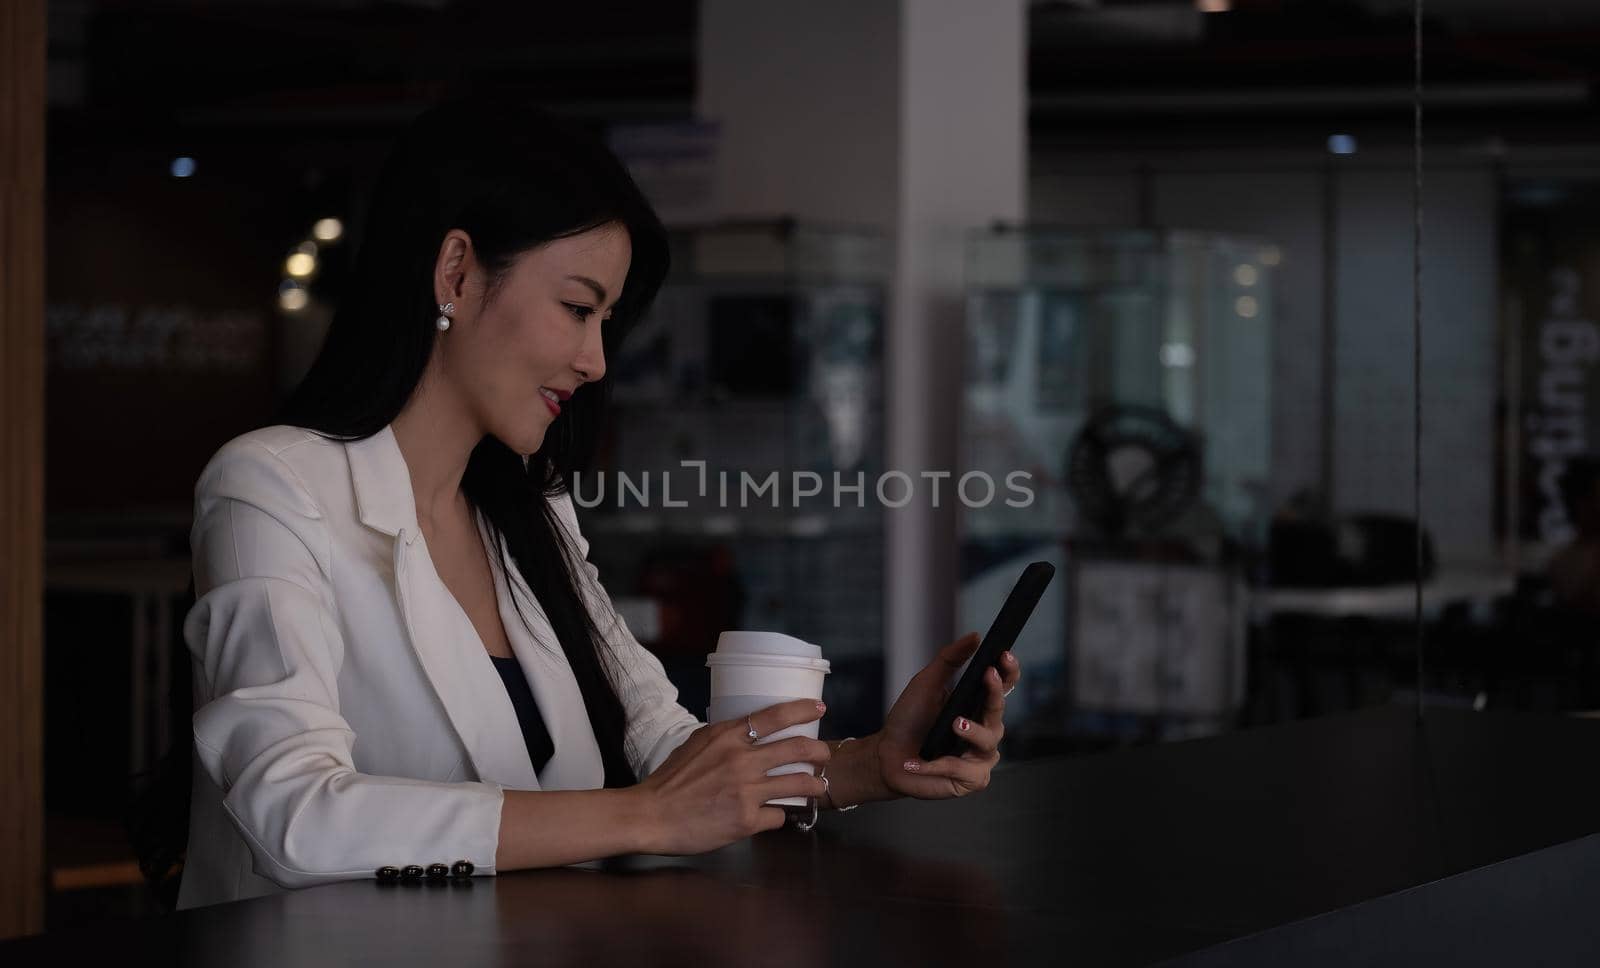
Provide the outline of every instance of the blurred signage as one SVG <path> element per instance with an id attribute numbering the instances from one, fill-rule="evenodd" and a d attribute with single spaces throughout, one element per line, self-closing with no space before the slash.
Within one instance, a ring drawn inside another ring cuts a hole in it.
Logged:
<path id="1" fill-rule="evenodd" d="M 1084 710 L 1185 717 L 1223 717 L 1238 709 L 1244 697 L 1245 592 L 1240 581 L 1228 572 L 1196 566 L 1109 560 L 1079 560 L 1070 572 L 1071 659 L 1069 677 L 1074 707 Z"/>
<path id="2" fill-rule="evenodd" d="M 666 224 L 691 224 L 709 221 L 714 215 L 715 162 L 720 130 L 715 122 L 689 121 L 681 122 L 615 124 L 608 131 L 608 144 L 628 169 L 635 182 Z"/>
<path id="3" fill-rule="evenodd" d="M 1512 303 L 1521 309 L 1521 356 L 1520 535 L 1551 550 L 1571 540 L 1575 533 L 1562 497 L 1562 480 L 1571 461 L 1600 454 L 1600 322 L 1600 243 L 1591 232 L 1575 227 L 1571 232 L 1547 222 L 1540 231 L 1522 231 L 1513 236 Z"/>
<path id="4" fill-rule="evenodd" d="M 166 370 L 249 371 L 263 365 L 267 338 L 265 314 L 251 310 L 203 311 L 181 305 L 132 307 L 119 304 L 51 304 L 47 310 L 47 354 L 52 370 Z"/>

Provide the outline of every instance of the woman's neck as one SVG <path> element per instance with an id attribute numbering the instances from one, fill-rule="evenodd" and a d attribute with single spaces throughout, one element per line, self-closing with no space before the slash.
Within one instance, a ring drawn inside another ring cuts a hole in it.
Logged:
<path id="1" fill-rule="evenodd" d="M 440 382 L 425 374 L 416 391 L 393 421 L 392 429 L 408 470 L 419 522 L 425 526 L 434 521 L 447 519 L 466 507 L 460 485 L 472 452 L 483 436 L 480 426 L 456 395 Z"/>

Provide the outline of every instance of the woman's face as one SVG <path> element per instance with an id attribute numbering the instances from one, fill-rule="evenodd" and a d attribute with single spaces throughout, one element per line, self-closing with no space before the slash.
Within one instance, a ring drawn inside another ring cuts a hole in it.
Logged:
<path id="1" fill-rule="evenodd" d="M 467 272 L 461 307 L 475 306 L 476 312 L 468 316 L 458 307 L 457 324 L 439 336 L 442 369 L 482 428 L 521 455 L 537 452 L 562 406 L 584 383 L 597 381 L 606 373 L 601 329 L 622 289 L 631 261 L 631 242 L 625 227 L 614 223 L 538 246 L 517 258 L 491 297 L 484 299 L 482 272 Z"/>

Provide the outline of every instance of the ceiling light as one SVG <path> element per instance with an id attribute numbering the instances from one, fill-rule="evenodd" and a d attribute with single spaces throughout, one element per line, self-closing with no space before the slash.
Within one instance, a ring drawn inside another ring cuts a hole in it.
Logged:
<path id="1" fill-rule="evenodd" d="M 285 260 L 285 270 L 288 275 L 297 279 L 303 279 L 312 275 L 316 270 L 316 257 L 305 253 L 296 251 Z"/>

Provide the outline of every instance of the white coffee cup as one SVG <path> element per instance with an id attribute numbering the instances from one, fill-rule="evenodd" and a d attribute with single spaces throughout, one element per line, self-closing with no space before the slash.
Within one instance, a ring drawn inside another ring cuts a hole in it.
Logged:
<path id="1" fill-rule="evenodd" d="M 707 723 L 743 718 L 763 708 L 798 699 L 821 700 L 824 680 L 831 667 L 818 646 L 781 633 L 739 630 L 720 633 L 716 650 L 707 657 L 711 678 Z M 819 719 L 782 729 L 758 739 L 759 745 L 795 736 L 818 737 Z M 781 765 L 767 771 L 769 776 L 815 772 L 814 763 L 800 762 Z M 787 797 L 766 801 L 769 806 L 807 807 L 806 797 Z"/>

